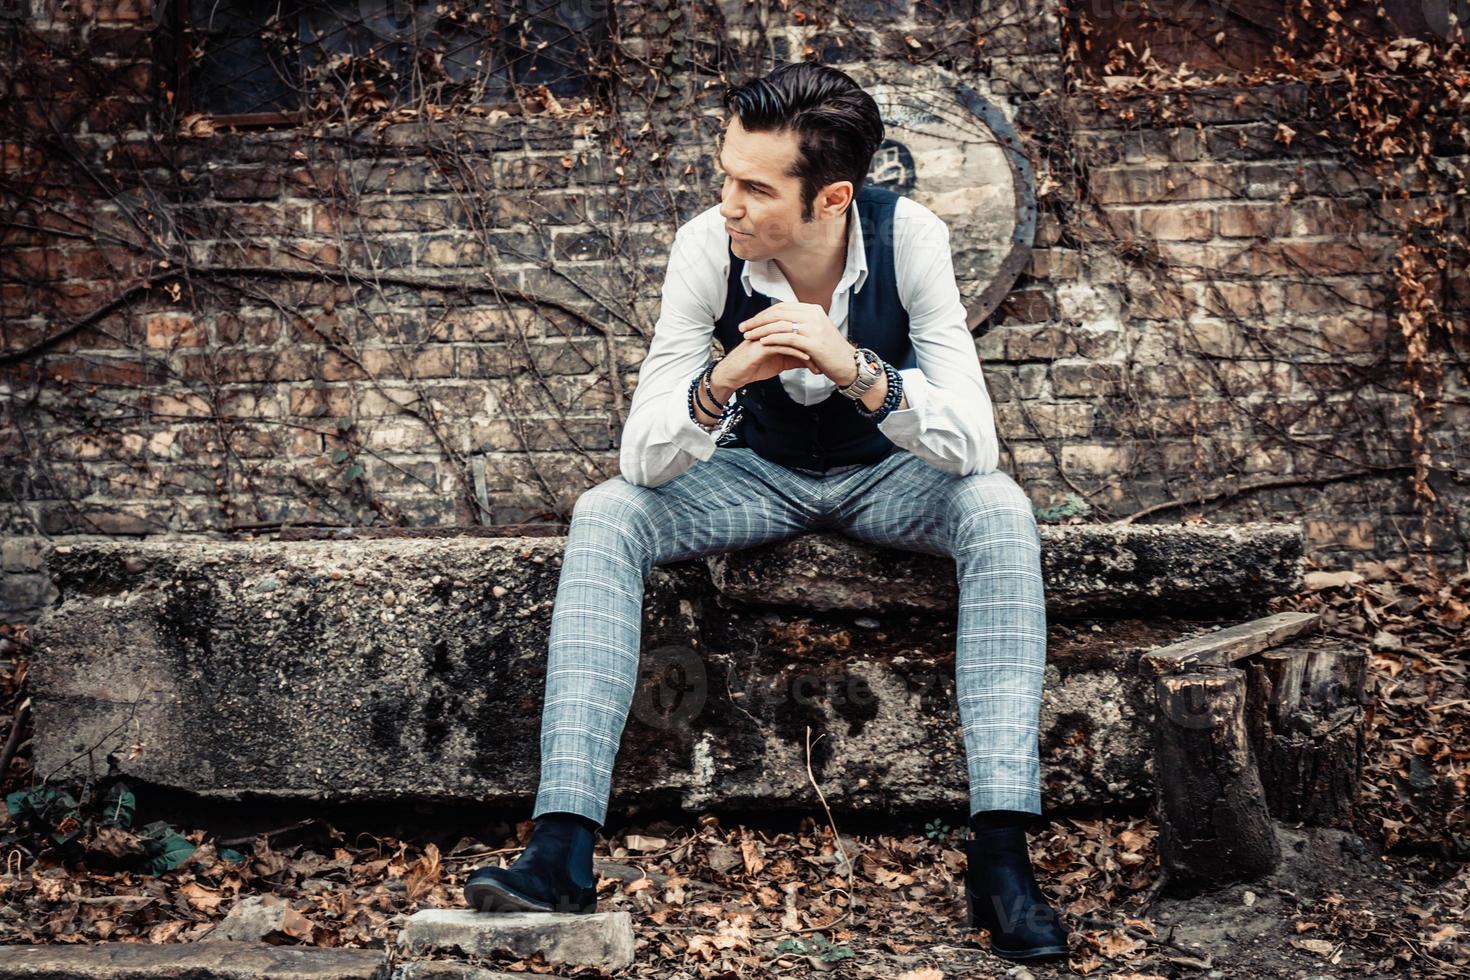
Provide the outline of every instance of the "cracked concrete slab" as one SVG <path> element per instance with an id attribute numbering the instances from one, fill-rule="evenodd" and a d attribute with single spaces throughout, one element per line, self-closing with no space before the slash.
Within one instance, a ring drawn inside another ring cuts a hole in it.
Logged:
<path id="1" fill-rule="evenodd" d="M 126 776 L 218 798 L 474 802 L 488 807 L 525 808 L 535 796 L 548 630 L 565 538 L 422 538 L 294 542 L 181 540 L 105 541 L 53 549 L 47 561 L 63 598 L 33 627 L 38 645 L 31 666 L 37 768 L 64 776 L 114 764 Z M 900 603 L 871 609 L 854 595 L 937 591 L 946 559 L 887 552 L 887 558 L 933 561 L 920 584 L 879 568 L 883 552 L 856 541 L 803 539 L 721 558 L 724 570 L 712 578 L 702 558 L 655 569 L 646 584 L 639 683 L 615 767 L 611 808 L 629 815 L 643 808 L 805 809 L 816 801 L 807 774 L 806 729 L 813 729 L 812 769 L 835 810 L 964 808 L 966 778 L 954 684 L 955 616 Z M 1218 529 L 1167 544 L 1160 528 L 1080 532 L 1076 545 L 1048 544 L 1049 605 L 1100 594 L 1169 596 L 1183 615 L 1181 595 L 1227 591 L 1244 605 L 1221 620 L 1148 616 L 1087 621 L 1051 614 L 1041 738 L 1043 797 L 1048 805 L 1135 801 L 1149 795 L 1146 684 L 1136 668 L 1144 652 L 1241 621 L 1259 596 L 1291 587 L 1300 556 L 1300 531 L 1267 524 L 1264 530 Z M 818 607 L 739 602 L 743 581 L 810 580 L 813 566 L 869 568 L 840 603 L 831 591 Z M 1065 569 L 1055 564 L 1069 547 L 1076 561 Z"/>

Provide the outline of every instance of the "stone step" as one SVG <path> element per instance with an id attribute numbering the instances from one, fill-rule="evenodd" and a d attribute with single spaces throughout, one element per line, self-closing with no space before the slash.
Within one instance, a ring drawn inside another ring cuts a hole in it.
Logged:
<path id="1" fill-rule="evenodd" d="M 19 945 L 0 946 L 0 980 L 259 980 L 267 977 L 273 980 L 387 980 L 387 956 L 382 950 L 281 947 L 260 943 L 237 942 L 150 944 L 106 942 L 92 945 L 74 944 Z"/>
<path id="2" fill-rule="evenodd" d="M 491 970 L 452 960 L 419 960 L 400 964 L 392 976 L 392 980 L 523 980 L 536 974 L 518 973 Z"/>
<path id="3" fill-rule="evenodd" d="M 1295 523 L 1253 522 L 1238 524 L 1152 525 L 1130 524 L 1041 525 L 1043 573 L 1049 613 L 1070 616 L 1100 616 L 1150 611 L 1174 613 L 1182 608 L 1237 609 L 1297 591 L 1301 582 L 1303 553 L 1302 527 Z M 62 600 L 73 594 L 112 595 L 203 574 L 215 579 L 250 578 L 250 586 L 264 593 L 273 588 L 269 573 L 274 566 L 334 565 L 351 578 L 363 566 L 401 565 L 412 587 L 425 590 L 434 574 L 454 582 L 494 581 L 530 608 L 555 596 L 557 568 L 565 536 L 528 537 L 377 537 L 358 540 L 228 541 L 195 538 L 101 539 L 48 548 L 45 564 Z M 679 564 L 706 566 L 716 588 L 735 601 L 823 610 L 872 611 L 927 611 L 956 608 L 955 564 L 946 556 L 888 549 L 825 531 Z"/>
<path id="4" fill-rule="evenodd" d="M 410 916 L 399 935 L 399 948 L 409 955 L 446 951 L 462 955 L 487 956 L 503 951 L 522 958 L 540 953 L 549 964 L 597 967 L 609 973 L 631 967 L 634 957 L 634 936 L 630 914 L 626 911 L 594 913 L 488 912 L 458 909 L 424 909 Z"/>
<path id="5" fill-rule="evenodd" d="M 58 547 L 47 557 L 64 596 L 32 628 L 38 644 L 30 671 L 37 769 L 66 777 L 111 754 L 124 776 L 230 800 L 250 794 L 326 801 L 457 800 L 518 810 L 529 806 L 536 793 L 547 643 L 563 538 L 277 542 L 181 541 L 102 542 Z M 615 767 L 612 807 L 806 809 L 816 800 L 807 776 L 806 727 L 812 727 L 812 769 L 829 804 L 839 809 L 961 810 L 968 798 L 954 687 L 955 615 L 930 610 L 845 608 L 830 594 L 817 610 L 734 602 L 756 580 L 773 584 L 768 599 L 814 601 L 778 591 L 807 568 L 878 567 L 867 545 L 811 535 L 773 548 L 793 550 L 784 566 L 763 548 L 722 558 L 714 582 L 703 560 L 655 568 L 645 590 L 640 681 Z M 1043 799 L 1048 805 L 1138 801 L 1152 792 L 1147 763 L 1148 679 L 1138 675 L 1138 659 L 1149 650 L 1238 622 L 1150 618 L 1051 621 L 1042 720 Z M 1178 596 L 1205 583 L 1255 597 L 1290 585 L 1299 555 L 1300 533 L 1226 528 L 1169 537 L 1154 527 L 1078 534 L 1076 567 L 1050 575 L 1074 595 Z M 930 573 L 902 564 L 885 568 L 886 591 L 933 592 L 939 578 L 920 589 L 904 576 Z M 942 559 L 884 551 L 899 563 Z"/>
<path id="6" fill-rule="evenodd" d="M 1041 525 L 1042 563 L 1048 611 L 1051 615 L 1081 616 L 1113 613 L 1176 612 L 1182 608 L 1239 609 L 1300 587 L 1302 540 L 1298 525 L 1263 522 L 1233 525 L 1142 525 L 1128 524 Z M 807 534 L 767 547 L 746 549 L 706 559 L 716 586 L 729 599 L 748 603 L 797 606 L 817 610 L 880 611 L 907 610 L 949 611 L 957 607 L 955 564 L 949 557 L 874 547 L 833 534 Z"/>

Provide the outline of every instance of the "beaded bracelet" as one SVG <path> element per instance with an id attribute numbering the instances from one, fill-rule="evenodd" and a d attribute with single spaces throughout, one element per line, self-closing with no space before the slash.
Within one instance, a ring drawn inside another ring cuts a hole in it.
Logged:
<path id="1" fill-rule="evenodd" d="M 722 409 L 711 409 L 705 406 L 703 398 L 699 398 L 698 392 L 701 382 L 707 382 L 707 378 L 712 374 L 715 362 L 711 361 L 706 368 L 693 378 L 690 384 L 687 398 L 689 415 L 692 421 L 702 429 L 707 432 L 713 433 L 719 430 L 735 411 L 737 406 L 729 404 Z M 720 421 L 711 425 L 707 425 L 700 421 L 695 408 L 697 398 L 699 402 L 699 407 L 703 409 L 709 414 L 718 416 Z"/>
<path id="2" fill-rule="evenodd" d="M 703 410 L 705 414 L 721 417 L 723 411 L 718 400 L 711 394 L 707 401 L 701 391 L 701 387 L 707 388 L 707 384 L 702 386 L 700 382 L 705 382 L 708 376 L 703 370 L 693 381 L 693 399 L 697 407 Z"/>
<path id="3" fill-rule="evenodd" d="M 887 388 L 884 400 L 876 410 L 869 411 L 860 399 L 853 399 L 853 403 L 858 413 L 864 417 L 877 422 L 883 421 L 889 413 L 896 409 L 903 399 L 903 384 L 902 377 L 892 365 L 885 362 L 883 366 L 887 380 Z"/>
<path id="4" fill-rule="evenodd" d="M 703 391 L 707 397 L 709 404 L 716 406 L 716 410 L 710 414 L 718 414 L 723 418 L 731 410 L 729 405 L 722 406 L 712 387 L 713 363 L 702 375 L 702 383 Z"/>

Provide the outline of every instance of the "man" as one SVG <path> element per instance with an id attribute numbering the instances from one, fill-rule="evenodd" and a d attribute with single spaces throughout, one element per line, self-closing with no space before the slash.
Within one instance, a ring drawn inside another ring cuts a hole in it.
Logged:
<path id="1" fill-rule="evenodd" d="M 968 768 L 971 832 L 966 888 L 972 926 L 989 928 L 995 953 L 1020 960 L 1065 956 L 1067 933 L 1034 880 L 1024 826 L 1040 810 L 1038 730 L 1046 631 L 1039 534 L 1028 496 L 1000 470 L 992 409 L 956 285 L 945 222 L 915 201 L 863 183 L 885 131 L 875 101 L 845 74 L 828 66 L 797 62 L 727 92 L 724 104 L 733 111 L 719 148 L 723 199 L 679 228 L 671 253 L 658 320 L 620 445 L 620 475 L 584 492 L 574 506 L 553 613 L 540 744 L 541 772 L 531 841 L 511 868 L 477 868 L 464 889 L 472 909 L 594 912 L 593 835 L 605 819 L 613 765 L 637 682 L 644 580 L 655 565 L 761 545 L 823 527 L 878 544 L 954 557 L 960 584 L 956 679 Z M 712 335 L 727 353 L 710 363 Z"/>

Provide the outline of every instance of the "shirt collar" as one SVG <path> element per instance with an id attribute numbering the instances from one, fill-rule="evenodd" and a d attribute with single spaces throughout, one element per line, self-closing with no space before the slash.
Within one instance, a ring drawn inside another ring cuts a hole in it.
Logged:
<path id="1" fill-rule="evenodd" d="M 848 238 L 846 264 L 843 274 L 836 288 L 839 293 L 851 284 L 855 292 L 860 290 L 866 280 L 868 268 L 862 228 L 855 202 L 848 207 Z M 748 297 L 757 289 L 764 295 L 774 295 L 773 291 L 781 288 L 776 284 L 786 282 L 771 258 L 754 261 L 743 260 L 741 280 Z"/>

